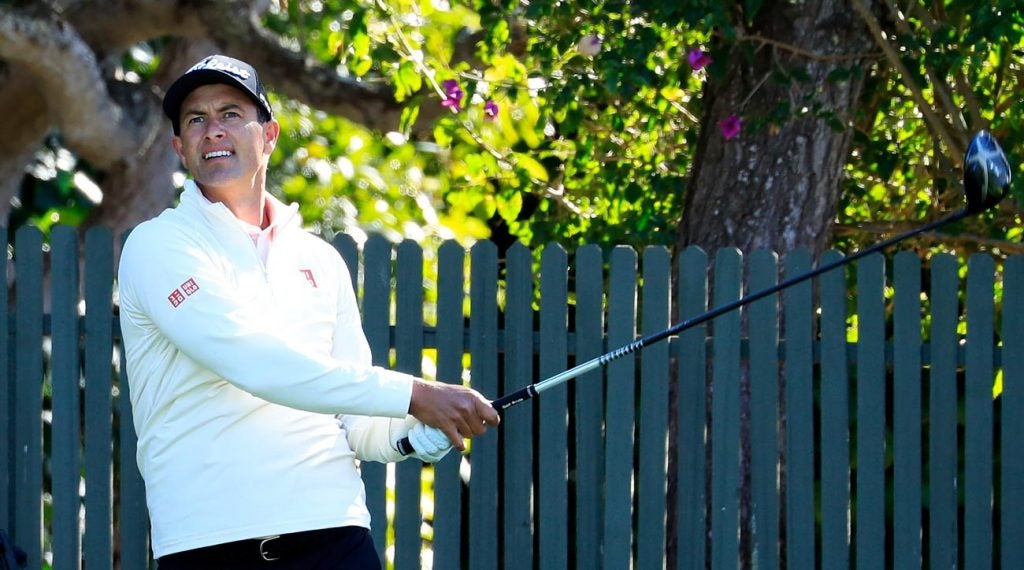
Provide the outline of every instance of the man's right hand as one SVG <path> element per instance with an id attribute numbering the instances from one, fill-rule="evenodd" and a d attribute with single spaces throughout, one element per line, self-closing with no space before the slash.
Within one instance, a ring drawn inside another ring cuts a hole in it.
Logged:
<path id="1" fill-rule="evenodd" d="M 488 426 L 497 426 L 500 422 L 500 416 L 487 399 L 475 390 L 459 385 L 416 380 L 413 385 L 409 413 L 425 424 L 435 427 L 444 432 L 455 448 L 464 451 L 465 447 L 464 439 L 483 434 Z"/>

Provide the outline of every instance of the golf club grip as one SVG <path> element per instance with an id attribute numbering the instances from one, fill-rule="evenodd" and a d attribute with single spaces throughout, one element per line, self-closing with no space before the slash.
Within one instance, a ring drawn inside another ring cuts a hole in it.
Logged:
<path id="1" fill-rule="evenodd" d="M 396 443 L 397 449 L 402 456 L 407 456 L 416 451 L 415 450 L 410 441 L 408 437 L 404 437 Z"/>
<path id="2" fill-rule="evenodd" d="M 491 406 L 497 411 L 500 412 L 511 406 L 534 397 L 537 393 L 532 384 L 509 394 L 507 394 L 491 402 Z M 395 443 L 400 455 L 407 456 L 416 451 L 412 445 L 408 437 L 404 437 Z"/>
<path id="3" fill-rule="evenodd" d="M 500 412 L 507 408 L 520 402 L 534 397 L 537 393 L 534 385 L 530 385 L 505 395 L 491 402 L 491 406 L 496 410 Z"/>

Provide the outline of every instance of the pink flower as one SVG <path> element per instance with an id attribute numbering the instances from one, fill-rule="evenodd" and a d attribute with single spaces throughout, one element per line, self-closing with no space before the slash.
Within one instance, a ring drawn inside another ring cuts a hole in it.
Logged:
<path id="1" fill-rule="evenodd" d="M 493 119 L 497 116 L 499 109 L 498 105 L 492 100 L 488 99 L 484 106 L 484 112 L 486 116 Z"/>
<path id="2" fill-rule="evenodd" d="M 457 112 L 461 110 L 461 104 L 463 96 L 463 92 L 456 80 L 451 79 L 449 80 L 445 80 L 442 84 L 442 88 L 444 92 L 444 98 L 441 105 L 450 108 L 454 111 Z"/>
<path id="3" fill-rule="evenodd" d="M 577 50 L 583 55 L 587 57 L 594 57 L 601 51 L 602 41 L 598 36 L 592 34 L 581 38 L 577 45 Z"/>
<path id="4" fill-rule="evenodd" d="M 729 140 L 739 135 L 741 131 L 742 123 L 741 119 L 735 115 L 732 114 L 719 122 L 719 127 L 725 140 Z"/>
<path id="5" fill-rule="evenodd" d="M 709 54 L 699 49 L 694 49 L 689 52 L 687 57 L 689 65 L 695 70 L 699 70 L 712 63 L 712 59 Z"/>

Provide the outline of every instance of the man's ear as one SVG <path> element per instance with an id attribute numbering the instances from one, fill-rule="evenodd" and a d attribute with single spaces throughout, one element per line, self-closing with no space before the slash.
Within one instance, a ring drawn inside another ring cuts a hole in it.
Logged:
<path id="1" fill-rule="evenodd" d="M 186 164 L 184 156 L 182 152 L 183 144 L 179 136 L 172 136 L 172 146 L 180 161 L 183 165 Z"/>
<path id="2" fill-rule="evenodd" d="M 280 125 L 276 120 L 272 119 L 265 124 L 264 131 L 264 139 L 265 143 L 264 150 L 264 154 L 268 155 L 272 153 L 276 146 L 276 142 L 280 134 Z"/>

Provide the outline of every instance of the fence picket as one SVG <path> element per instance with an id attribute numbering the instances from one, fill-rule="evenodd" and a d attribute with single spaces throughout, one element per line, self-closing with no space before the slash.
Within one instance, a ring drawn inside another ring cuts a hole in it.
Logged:
<path id="1" fill-rule="evenodd" d="M 646 347 L 641 354 L 640 409 L 644 411 L 638 418 L 638 451 L 639 463 L 637 467 L 637 568 L 663 568 L 665 564 L 666 469 L 669 390 L 669 346 L 666 341 Z M 651 246 L 644 249 L 643 257 L 642 320 L 642 334 L 646 336 L 666 329 L 669 325 L 670 297 L 670 256 L 667 248 Z"/>
<path id="2" fill-rule="evenodd" d="M 819 279 L 821 315 L 820 320 L 821 339 L 820 344 L 820 446 L 818 455 L 821 474 L 820 508 L 821 512 L 821 567 L 825 570 L 845 570 L 849 568 L 850 478 L 849 384 L 846 348 L 847 333 L 846 328 L 847 312 L 846 273 L 842 267 L 823 274 Z M 880 254 L 861 260 L 858 270 L 859 278 L 867 272 L 876 273 Z M 822 265 L 838 261 L 843 257 L 835 252 L 828 252 L 821 259 Z"/>
<path id="3" fill-rule="evenodd" d="M 14 397 L 13 406 L 15 426 L 13 503 L 14 507 L 12 539 L 28 553 L 27 568 L 41 568 L 41 563 L 43 458 L 42 446 L 43 362 L 42 344 L 43 334 L 43 280 L 42 233 L 34 227 L 24 226 L 15 233 L 15 270 L 19 280 L 15 288 L 16 306 L 14 340 Z"/>
<path id="4" fill-rule="evenodd" d="M 538 560 L 540 570 L 562 570 L 568 567 L 569 529 L 568 506 L 568 398 L 569 386 L 561 386 L 545 393 L 538 403 L 538 438 L 537 461 L 541 466 L 538 482 Z M 568 361 L 567 330 L 568 314 L 567 253 L 559 244 L 548 244 L 541 255 L 539 327 L 540 331 L 539 364 L 538 373 L 541 378 L 546 378 L 565 370 Z"/>
<path id="5" fill-rule="evenodd" d="M 783 294 L 785 321 L 785 367 L 784 371 L 786 463 L 785 484 L 787 567 L 792 570 L 809 570 L 817 567 L 815 559 L 814 459 L 813 382 L 813 308 L 811 282 L 805 282 L 787 289 Z M 807 273 L 811 268 L 810 254 L 805 250 L 797 250 L 787 254 L 785 272 L 786 279 Z"/>
<path id="6" fill-rule="evenodd" d="M 704 570 L 707 557 L 707 534 L 705 528 L 707 520 L 707 482 L 705 462 L 707 441 L 707 421 L 706 378 L 707 360 L 706 347 L 707 325 L 701 324 L 681 333 L 679 344 L 679 366 L 677 459 L 678 473 L 677 482 L 677 566 L 679 570 Z M 680 319 L 688 319 L 707 311 L 707 255 L 697 247 L 688 247 L 682 252 L 678 265 L 678 299 Z"/>
<path id="7" fill-rule="evenodd" d="M 358 292 L 359 260 L 358 246 L 353 238 L 347 234 L 338 233 L 333 239 L 331 243 L 341 257 L 349 271 L 353 291 Z"/>
<path id="8" fill-rule="evenodd" d="M 573 386 L 574 392 L 576 480 L 575 489 L 575 545 L 576 569 L 585 570 L 599 567 L 601 558 L 603 515 L 604 444 L 602 439 L 604 411 L 604 375 L 602 370 L 595 370 L 579 377 Z M 597 245 L 585 245 L 576 251 L 574 280 L 576 299 L 575 322 L 576 342 L 575 363 L 578 364 L 597 357 L 604 352 L 604 302 L 603 253 Z"/>
<path id="9" fill-rule="evenodd" d="M 1004 537 L 1024 537 L 1024 509 L 1019 507 L 1024 504 L 1024 487 L 1020 484 L 1024 477 L 1024 454 L 1020 453 L 1020 438 L 1024 432 L 1024 258 L 1015 257 L 1005 261 L 1002 321 L 1002 359 L 1004 370 L 1001 400 L 1001 435 L 1002 453 L 1000 534 Z M 1001 541 L 1001 569 L 1024 568 L 1024 541 L 1012 539 Z"/>
<path id="10" fill-rule="evenodd" d="M 931 258 L 930 293 L 931 307 L 929 389 L 929 523 L 928 527 L 930 568 L 948 570 L 959 568 L 958 535 L 958 463 L 957 330 L 959 316 L 958 303 L 958 264 L 956 258 L 946 253 Z"/>
<path id="11" fill-rule="evenodd" d="M 738 568 L 739 563 L 739 540 L 738 525 L 740 477 L 739 423 L 740 417 L 740 385 L 741 381 L 739 328 L 741 311 L 732 311 L 714 319 L 712 382 L 711 443 L 712 454 L 711 459 L 711 538 L 712 568 L 718 570 Z M 723 306 L 740 298 L 742 274 L 742 256 L 738 250 L 729 248 L 717 251 L 714 268 L 713 306 Z"/>
<path id="12" fill-rule="evenodd" d="M 463 361 L 465 349 L 464 334 L 465 266 L 465 249 L 455 241 L 446 241 L 438 250 L 437 326 L 437 376 L 439 381 L 462 385 Z M 463 459 L 461 454 L 453 451 L 434 466 L 434 517 L 433 568 L 461 568 L 467 566 L 461 556 L 462 548 L 462 484 L 460 469 Z"/>
<path id="13" fill-rule="evenodd" d="M 84 435 L 85 439 L 85 531 L 83 549 L 84 563 L 91 568 L 113 568 L 112 519 L 113 490 L 112 449 L 113 436 L 112 417 L 113 407 L 112 390 L 112 322 L 110 318 L 112 311 L 113 253 L 111 232 L 108 228 L 96 227 L 86 232 L 85 279 L 85 302 L 88 309 L 84 319 L 85 347 L 84 369 L 85 381 L 84 401 L 85 407 Z"/>
<path id="14" fill-rule="evenodd" d="M 857 416 L 856 449 L 857 470 L 855 531 L 856 537 L 856 567 L 860 570 L 873 570 L 884 567 L 886 555 L 885 484 L 885 460 L 886 450 L 885 427 L 886 397 L 884 350 L 885 329 L 884 312 L 884 265 L 880 254 L 861 259 L 857 267 L 857 305 L 858 327 L 856 390 L 857 394 L 856 412 Z"/>
<path id="15" fill-rule="evenodd" d="M 893 341 L 893 460 L 894 464 L 893 483 L 893 567 L 910 570 L 922 567 L 921 525 L 921 499 L 922 495 L 921 452 L 922 424 L 921 401 L 921 266 L 919 258 L 913 252 L 905 251 L 894 256 L 894 283 L 895 287 Z"/>
<path id="16" fill-rule="evenodd" d="M 397 248 L 396 272 L 395 369 L 416 376 L 421 376 L 422 368 L 423 336 L 423 254 L 418 244 L 411 240 L 404 240 Z M 422 462 L 412 459 L 396 464 L 395 513 L 394 521 L 395 537 L 395 569 L 400 570 L 419 568 L 421 547 L 420 530 L 422 523 L 420 504 Z"/>
<path id="17" fill-rule="evenodd" d="M 498 333 L 497 281 L 498 271 L 497 248 L 493 242 L 478 242 L 471 249 L 470 329 L 471 385 L 486 397 L 495 398 L 499 392 L 498 375 Z M 497 547 L 498 541 L 498 502 L 497 435 L 493 429 L 484 435 L 474 439 L 470 459 L 472 471 L 469 487 L 469 512 L 471 521 L 469 536 L 469 570 L 488 570 L 498 567 Z"/>
<path id="18" fill-rule="evenodd" d="M 993 476 L 993 421 L 992 390 L 994 374 L 993 365 L 993 287 L 994 263 L 990 255 L 974 254 L 968 260 L 967 293 L 966 301 L 967 329 L 964 448 L 964 569 L 969 570 L 993 568 L 992 510 Z"/>
<path id="19" fill-rule="evenodd" d="M 534 455 L 533 435 L 534 431 L 533 406 L 524 404 L 509 409 L 504 413 L 500 430 L 503 474 L 503 511 L 504 539 L 502 559 L 504 568 L 532 567 L 535 555 L 534 548 L 533 476 L 532 459 Z M 504 312 L 505 344 L 504 364 L 505 368 L 505 381 L 502 392 L 508 393 L 528 385 L 534 381 L 533 366 L 534 348 L 533 273 L 531 252 L 523 244 L 515 244 L 506 253 L 506 303 Z"/>
<path id="20" fill-rule="evenodd" d="M 59 569 L 74 569 L 80 567 L 81 551 L 79 532 L 79 514 L 81 505 L 79 495 L 81 463 L 80 446 L 80 377 L 78 304 L 79 296 L 78 269 L 78 242 L 74 229 L 67 227 L 54 228 L 51 238 L 51 372 L 52 394 L 51 455 L 51 486 L 53 501 L 52 537 L 54 554 L 53 567 Z"/>
<path id="21" fill-rule="evenodd" d="M 779 363 L 779 298 L 774 295 L 750 304 L 748 331 L 750 350 L 750 443 L 751 465 L 752 518 L 754 530 L 753 555 L 759 570 L 779 570 L 779 499 L 780 495 L 779 474 L 779 389 L 780 384 Z M 753 252 L 750 258 L 749 285 L 750 291 L 758 291 L 775 285 L 778 281 L 778 261 L 775 253 L 764 249 Z"/>
<path id="22" fill-rule="evenodd" d="M 632 462 L 623 459 L 633 457 L 635 382 L 635 356 L 628 355 L 607 364 L 605 476 L 605 505 L 603 533 L 604 541 L 604 568 L 628 568 L 632 559 L 632 532 L 623 532 L 623 526 L 628 523 L 632 528 Z M 637 265 L 636 251 L 628 247 L 618 246 L 611 252 L 609 278 L 607 350 L 612 350 L 635 340 Z"/>
<path id="23" fill-rule="evenodd" d="M 125 569 L 148 568 L 153 566 L 149 540 L 149 517 L 145 494 L 145 486 L 136 461 L 138 439 L 134 425 L 130 389 L 128 379 L 125 351 L 120 340 L 121 336 L 119 319 L 115 316 L 112 324 L 119 358 L 120 372 L 118 380 L 119 400 L 116 409 L 119 419 L 120 452 L 119 456 L 119 466 L 120 485 L 118 492 L 119 509 L 118 516 L 120 566 Z M 119 237 L 122 248 L 130 232 L 125 232 Z"/>
<path id="24" fill-rule="evenodd" d="M 364 332 L 371 350 L 373 365 L 390 367 L 390 317 L 392 281 L 392 244 L 381 235 L 370 236 L 364 246 L 363 259 L 362 315 Z M 362 462 L 360 468 L 366 494 L 366 504 L 372 519 L 371 535 L 381 560 L 386 560 L 385 554 L 387 533 L 386 482 L 387 469 L 385 465 L 373 462 Z M 356 271 L 355 266 L 349 266 L 350 273 Z"/>
<path id="25" fill-rule="evenodd" d="M 146 503 L 144 483 L 136 462 L 137 444 L 137 436 L 134 428 L 124 351 L 120 350 L 120 367 L 121 373 L 118 385 L 120 390 L 116 409 L 119 415 L 120 452 L 119 522 L 120 566 L 125 569 L 146 568 L 152 566 L 149 544 L 149 518 Z"/>
<path id="26" fill-rule="evenodd" d="M 14 526 L 13 511 L 14 464 L 15 434 L 15 417 L 13 412 L 15 379 L 14 359 L 9 357 L 14 354 L 13 337 L 9 328 L 9 294 L 8 277 L 10 273 L 7 250 L 0 259 L 0 268 L 4 277 L 0 282 L 0 297 L 3 301 L 0 305 L 0 349 L 4 350 L 4 359 L 0 366 L 0 528 L 12 531 Z M 0 227 L 0 238 L 4 244 L 10 243 L 7 227 Z"/>

